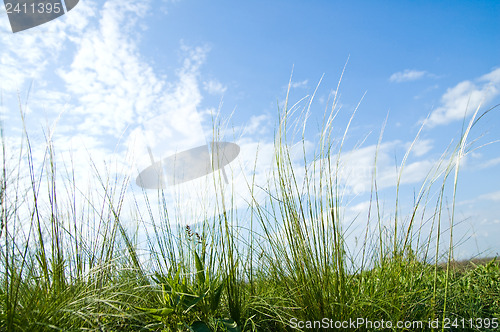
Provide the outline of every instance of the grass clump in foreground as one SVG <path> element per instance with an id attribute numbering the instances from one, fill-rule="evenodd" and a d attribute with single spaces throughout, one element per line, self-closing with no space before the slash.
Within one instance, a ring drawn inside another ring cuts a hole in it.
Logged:
<path id="1" fill-rule="evenodd" d="M 399 213 L 399 186 L 410 148 L 399 168 L 395 212 L 389 225 L 381 211 L 377 188 L 376 154 L 374 160 L 370 213 L 367 217 L 364 241 L 360 251 L 352 254 L 346 244 L 348 220 L 342 219 L 344 181 L 341 158 L 350 121 L 342 138 L 333 137 L 332 128 L 338 110 L 335 99 L 330 113 L 326 114 L 319 142 L 312 158 L 308 158 L 304 142 L 304 166 L 298 170 L 291 156 L 292 130 L 301 116 L 294 117 L 301 103 L 282 109 L 275 137 L 274 166 L 264 201 L 256 199 L 259 189 L 253 178 L 246 181 L 253 195 L 244 214 L 221 194 L 213 211 L 205 211 L 206 219 L 197 225 L 177 227 L 168 215 L 169 208 L 162 192 L 158 192 L 160 218 L 154 218 L 150 204 L 145 211 L 137 211 L 140 226 L 147 235 L 149 261 L 144 261 L 134 240 L 135 234 L 125 227 L 122 215 L 129 179 L 119 182 L 96 175 L 99 189 L 86 195 L 79 193 L 71 170 L 66 172 L 65 195 L 61 197 L 60 181 L 56 174 L 55 153 L 49 139 L 42 169 L 36 172 L 27 131 L 20 154 L 25 156 L 29 167 L 29 189 L 22 188 L 19 173 L 7 166 L 5 144 L 3 150 L 3 172 L 1 180 L 0 331 L 88 330 L 93 331 L 264 331 L 329 330 L 337 322 L 356 321 L 361 318 L 376 324 L 346 325 L 344 330 L 375 330 L 381 320 L 395 324 L 385 330 L 440 330 L 447 325 L 454 330 L 495 330 L 500 319 L 500 269 L 494 261 L 464 269 L 455 269 L 452 260 L 453 242 L 443 250 L 442 227 L 445 218 L 454 225 L 454 206 L 460 162 L 470 149 L 467 139 L 478 118 L 477 111 L 465 128 L 456 146 L 445 153 L 424 181 L 409 214 L 403 218 Z M 447 215 L 446 196 L 446 186 L 451 186 L 452 203 L 451 212 Z M 424 323 L 403 328 L 395 326 L 398 321 Z M 423 223 L 430 225 L 431 234 L 422 234 Z M 302 109 L 302 115 L 309 113 L 310 101 Z M 446 264 L 439 264 L 443 252 L 448 258 Z M 223 186 L 222 182 L 214 181 L 214 186 Z"/>

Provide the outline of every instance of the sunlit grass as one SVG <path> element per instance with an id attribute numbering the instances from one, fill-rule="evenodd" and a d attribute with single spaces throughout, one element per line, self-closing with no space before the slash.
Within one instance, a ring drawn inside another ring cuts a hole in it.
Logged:
<path id="1" fill-rule="evenodd" d="M 333 320 L 346 321 L 362 318 L 373 321 L 446 321 L 488 318 L 489 323 L 472 330 L 495 330 L 494 322 L 500 318 L 500 269 L 494 262 L 461 270 L 452 268 L 453 239 L 448 239 L 449 247 L 443 249 L 441 235 L 456 223 L 454 209 L 460 163 L 470 147 L 468 137 L 478 118 L 478 109 L 466 126 L 457 144 L 448 148 L 422 183 L 409 214 L 401 215 L 399 190 L 413 143 L 399 166 L 394 210 L 389 221 L 381 209 L 377 184 L 377 153 L 373 157 L 370 207 L 360 252 L 354 252 L 345 244 L 351 220 L 343 220 L 345 185 L 341 161 L 353 114 L 341 137 L 334 137 L 332 130 L 338 111 L 336 94 L 325 116 L 319 141 L 313 153 L 307 148 L 304 134 L 313 96 L 289 107 L 287 98 L 276 125 L 273 168 L 265 188 L 258 186 L 253 176 L 246 179 L 251 196 L 245 209 L 236 209 L 232 196 L 218 195 L 212 211 L 201 211 L 204 221 L 170 220 L 167 199 L 162 191 L 157 191 L 159 206 L 153 206 L 144 192 L 146 207 L 139 209 L 136 229 L 127 229 L 123 213 L 129 178 L 119 181 L 95 172 L 96 194 L 81 195 L 76 187 L 74 171 L 67 168 L 64 182 L 59 175 L 61 171 L 55 160 L 55 148 L 48 137 L 43 165 L 35 165 L 29 134 L 25 129 L 17 168 L 8 164 L 4 139 L 1 190 L 0 330 L 10 331 L 77 330 L 113 331 L 242 331 L 293 331 L 293 322 Z M 27 160 L 29 178 L 27 190 L 21 184 L 21 160 Z M 303 153 L 302 167 L 291 156 L 297 141 Z M 136 233 L 146 234 L 147 256 L 138 247 Z M 222 192 L 223 181 L 213 176 L 216 192 Z M 221 124 L 215 121 L 213 137 L 219 137 Z M 451 185 L 451 207 L 446 204 L 446 190 Z M 422 234 L 423 223 L 431 224 L 429 234 Z M 264 191 L 264 201 L 256 197 Z M 370 330 L 362 325 L 357 330 Z M 383 141 L 382 129 L 378 145 Z"/>

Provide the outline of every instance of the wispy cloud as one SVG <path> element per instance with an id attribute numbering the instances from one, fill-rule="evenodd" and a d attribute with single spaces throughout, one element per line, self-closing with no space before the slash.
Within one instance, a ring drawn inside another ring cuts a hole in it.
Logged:
<path id="1" fill-rule="evenodd" d="M 480 169 L 484 169 L 492 167 L 499 165 L 500 165 L 500 157 L 498 157 L 486 161 L 480 164 L 479 167 Z"/>
<path id="2" fill-rule="evenodd" d="M 484 194 L 478 197 L 478 200 L 485 200 L 497 202 L 500 202 L 500 191 L 495 191 L 497 192 L 493 192 L 485 194 Z"/>
<path id="3" fill-rule="evenodd" d="M 432 112 L 427 122 L 428 126 L 433 127 L 439 125 L 444 125 L 457 120 L 462 120 L 467 115 L 472 115 L 477 108 L 489 102 L 500 95 L 500 67 L 482 76 L 474 82 L 468 80 L 458 83 L 454 88 L 449 88 L 441 98 L 441 105 Z"/>
<path id="4" fill-rule="evenodd" d="M 223 84 L 216 80 L 212 79 L 213 80 L 205 81 L 203 82 L 203 86 L 204 90 L 213 95 L 221 95 L 225 93 L 227 89 L 227 87 L 223 85 Z"/>
<path id="5" fill-rule="evenodd" d="M 268 114 L 261 114 L 259 115 L 252 115 L 247 125 L 243 127 L 237 127 L 236 130 L 242 130 L 243 135 L 247 136 L 252 135 L 262 135 L 267 133 L 272 132 L 272 126 L 274 123 L 270 115 Z"/>
<path id="6" fill-rule="evenodd" d="M 87 27 L 89 21 L 95 14 L 95 4 L 92 0 L 82 2 L 72 10 L 71 15 L 66 15 L 51 22 L 37 27 L 21 33 L 12 34 L 7 17 L 3 17 L 0 21 L 0 87 L 3 91 L 12 92 L 22 89 L 24 83 L 30 80 L 44 81 L 42 73 L 51 65 L 60 60 L 59 55 L 64 48 L 68 40 L 72 39 Z"/>
<path id="7" fill-rule="evenodd" d="M 347 151 L 332 159 L 332 163 L 331 169 L 336 171 L 336 176 L 344 182 L 348 194 L 359 195 L 370 191 L 375 168 L 375 156 L 377 156 L 376 172 L 377 180 L 377 185 L 379 189 L 394 187 L 397 185 L 400 165 L 394 165 L 394 159 L 395 155 L 399 155 L 407 150 L 412 142 L 402 142 L 397 140 L 383 143 L 380 146 L 372 145 Z M 435 165 L 435 161 L 430 159 L 425 156 L 432 147 L 431 141 L 424 140 L 420 142 L 416 142 L 410 155 L 421 159 L 409 158 L 404 167 L 401 177 L 401 184 L 413 184 L 421 182 L 428 174 Z M 319 169 L 324 161 L 320 159 L 316 168 Z M 337 159 L 339 160 L 339 168 L 337 173 L 336 167 Z"/>
<path id="8" fill-rule="evenodd" d="M 298 82 L 292 82 L 291 84 L 291 88 L 302 88 L 307 87 L 308 81 L 306 78 L 305 80 Z"/>
<path id="9" fill-rule="evenodd" d="M 415 142 L 414 143 L 412 149 L 413 154 L 417 157 L 419 157 L 423 156 L 429 152 L 433 147 L 434 142 L 430 139 L 422 139 Z M 405 148 L 408 149 L 410 148 L 413 142 L 410 142 L 406 143 Z"/>
<path id="10" fill-rule="evenodd" d="M 0 82 L 6 91 L 27 90 L 26 84 L 35 79 L 36 86 L 27 104 L 36 111 L 27 123 L 31 138 L 35 165 L 43 164 L 45 145 L 44 134 L 37 133 L 40 123 L 34 123 L 45 115 L 48 123 L 57 123 L 56 127 L 52 126 L 51 139 L 58 152 L 58 162 L 78 161 L 68 166 L 74 168 L 76 185 L 83 193 L 94 180 L 90 159 L 100 175 L 111 174 L 131 175 L 133 184 L 141 165 L 133 159 L 149 163 L 146 147 L 150 146 L 158 159 L 183 147 L 195 147 L 206 143 L 198 114 L 198 108 L 202 100 L 200 70 L 208 51 L 206 48 L 181 45 L 182 63 L 176 72 L 175 79 L 167 81 L 155 72 L 154 67 L 144 60 L 138 48 L 137 21 L 149 11 L 149 1 L 110 0 L 100 5 L 89 0 L 76 7 L 70 14 L 41 27 L 46 33 L 40 33 L 0 34 Z"/>
<path id="11" fill-rule="evenodd" d="M 64 67 L 59 69 L 58 73 L 65 83 L 66 88 L 78 101 L 71 111 L 71 117 L 81 117 L 84 121 L 72 121 L 75 125 L 75 129 L 90 135 L 110 135 L 114 137 L 119 137 L 127 126 L 135 123 L 150 114 L 165 83 L 158 79 L 149 65 L 142 61 L 131 34 L 136 13 L 144 13 L 148 10 L 146 4 L 129 1 L 109 1 L 102 7 L 100 18 L 97 26 L 88 28 L 76 41 L 77 50 L 69 69 Z"/>
<path id="12" fill-rule="evenodd" d="M 389 79 L 391 82 L 402 83 L 400 82 L 414 81 L 423 78 L 428 75 L 429 75 L 426 71 L 422 71 L 406 69 L 406 70 L 392 74 Z"/>

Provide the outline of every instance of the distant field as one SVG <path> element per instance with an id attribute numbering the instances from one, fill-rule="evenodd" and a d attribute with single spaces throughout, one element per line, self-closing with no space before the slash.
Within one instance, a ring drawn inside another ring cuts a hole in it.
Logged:
<path id="1" fill-rule="evenodd" d="M 450 267 L 455 271 L 465 272 L 475 268 L 476 266 L 481 265 L 485 265 L 492 261 L 496 261 L 493 263 L 497 266 L 499 266 L 500 264 L 500 259 L 498 256 L 496 257 L 473 258 L 468 260 L 450 261 Z M 447 263 L 442 263 L 438 265 L 442 268 L 446 268 Z"/>

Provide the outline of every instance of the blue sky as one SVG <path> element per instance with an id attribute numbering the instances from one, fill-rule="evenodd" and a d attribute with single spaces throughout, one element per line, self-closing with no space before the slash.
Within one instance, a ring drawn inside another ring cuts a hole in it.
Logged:
<path id="1" fill-rule="evenodd" d="M 98 163 L 113 160 L 117 166 L 113 172 L 125 174 L 131 168 L 136 171 L 147 166 L 149 159 L 145 146 L 150 146 L 158 159 L 181 149 L 195 147 L 206 142 L 211 114 L 219 109 L 223 117 L 231 116 L 230 125 L 237 133 L 234 138 L 241 148 L 238 165 L 244 165 L 234 173 L 249 175 L 258 143 L 262 162 L 258 164 L 257 175 L 264 178 L 269 166 L 278 105 L 283 106 L 289 79 L 293 71 L 290 98 L 292 104 L 313 92 L 321 81 L 312 103 L 306 140 L 314 146 L 328 97 L 336 88 L 345 64 L 338 98 L 341 111 L 333 125 L 335 132 L 341 135 L 353 111 L 361 100 L 348 135 L 345 167 L 352 170 L 346 219 L 365 212 L 370 173 L 359 169 L 370 169 L 374 148 L 384 121 L 388 119 L 380 152 L 381 186 L 388 199 L 387 214 L 393 206 L 395 168 L 418 132 L 424 119 L 429 118 L 410 159 L 403 192 L 409 204 L 414 188 L 418 189 L 428 170 L 451 142 L 459 137 L 467 106 L 470 114 L 481 104 L 484 111 L 500 101 L 500 3 L 492 1 L 255 1 L 247 2 L 178 0 L 174 1 L 82 0 L 71 12 L 51 22 L 16 34 L 11 33 L 6 12 L 0 11 L 0 90 L 3 98 L 2 115 L 7 138 L 13 149 L 18 146 L 21 129 L 17 98 L 27 105 L 27 123 L 31 138 L 38 148 L 35 154 L 41 164 L 45 142 L 43 128 L 52 127 L 51 136 L 63 162 L 68 162 L 70 150 L 84 182 L 90 177 L 89 156 Z M 461 250 L 466 257 L 485 250 L 492 255 L 500 250 L 495 238 L 500 234 L 498 207 L 500 200 L 500 148 L 497 142 L 469 154 L 463 161 L 457 206 L 457 218 L 465 221 L 461 232 L 475 231 L 475 235 Z M 496 109 L 475 127 L 470 137 L 481 137 L 476 146 L 500 139 L 500 109 Z M 366 138 L 363 145 L 354 152 L 347 151 Z"/>

